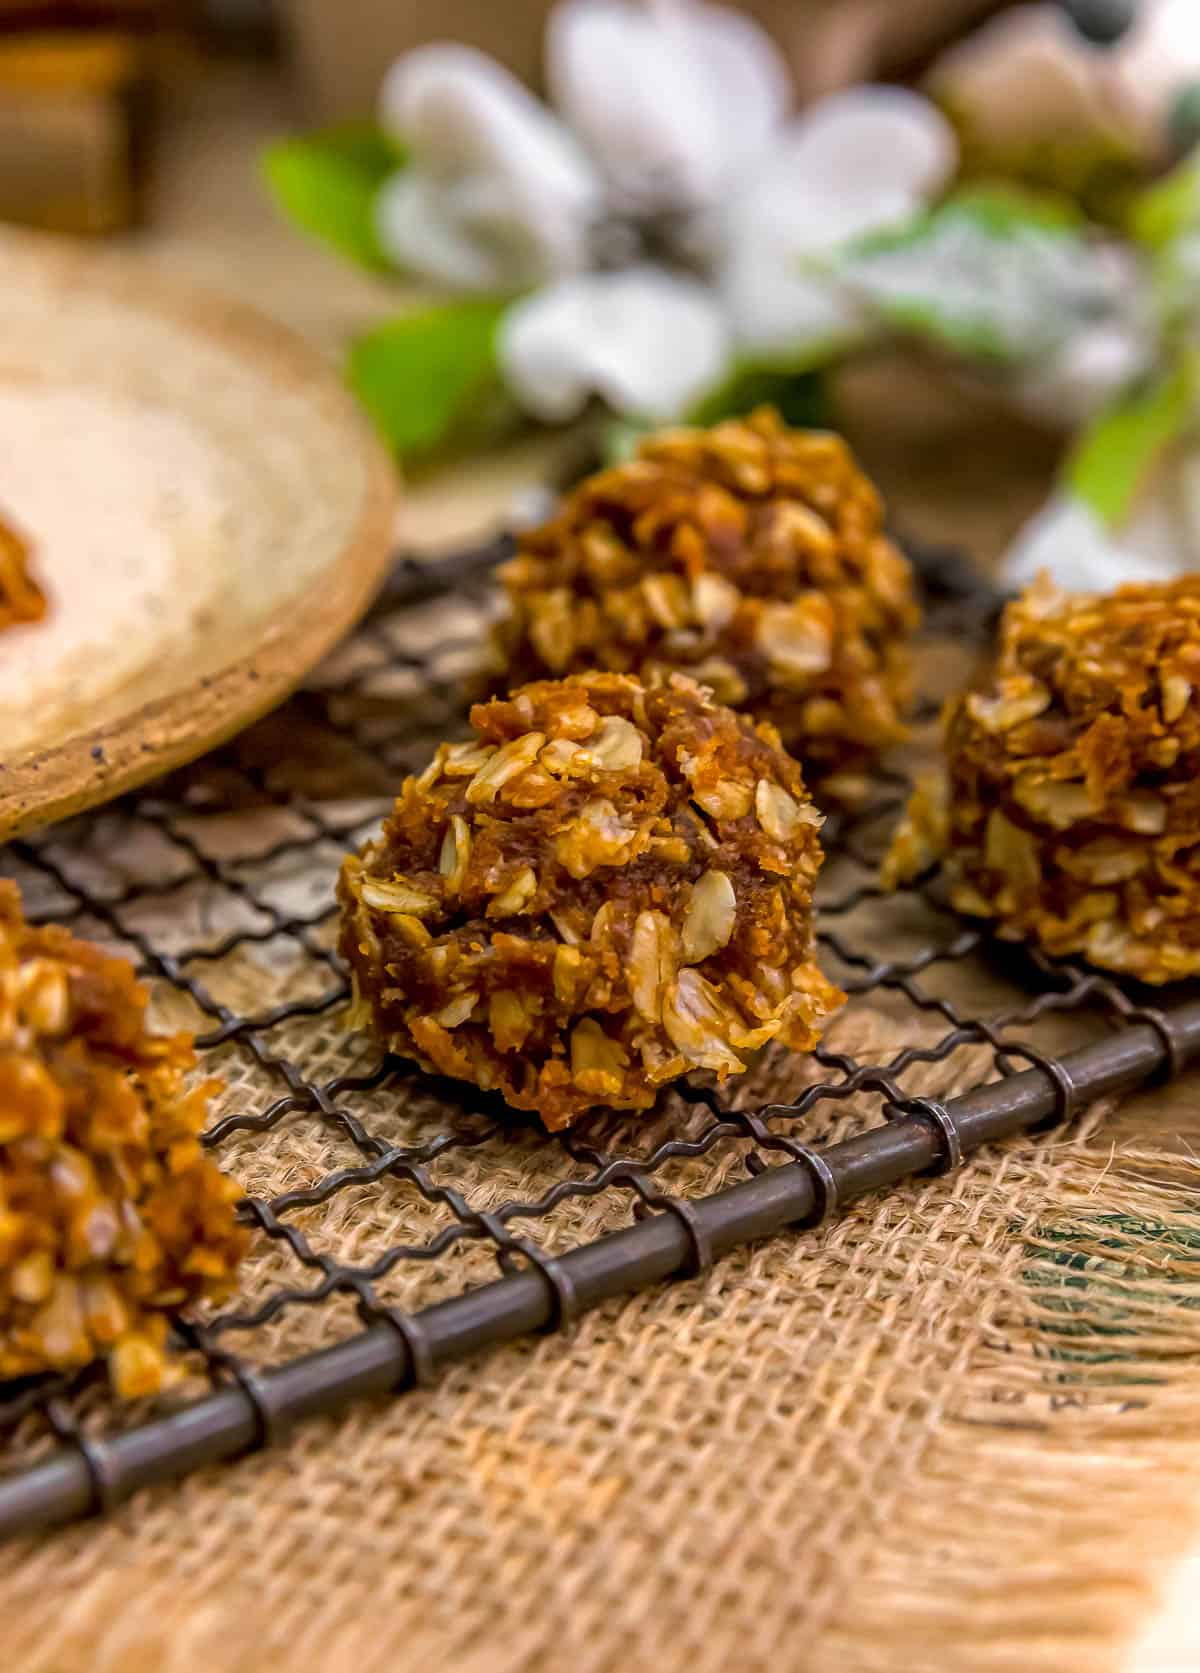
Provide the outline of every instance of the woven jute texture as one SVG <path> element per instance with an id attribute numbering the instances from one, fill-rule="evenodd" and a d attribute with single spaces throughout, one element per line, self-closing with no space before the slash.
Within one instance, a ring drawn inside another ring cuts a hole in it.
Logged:
<path id="1" fill-rule="evenodd" d="M 32 1673 L 157 1669 L 541 1670 L 680 1669 L 1102 1669 L 1118 1666 L 1197 1521 L 1200 1491 L 1200 1240 L 1184 1090 L 1093 1111 L 1077 1130 L 983 1154 L 954 1180 L 919 1181 L 858 1205 L 824 1233 L 796 1233 L 721 1260 L 709 1277 L 644 1294 L 585 1318 L 572 1334 L 507 1348 L 450 1371 L 434 1389 L 308 1426 L 286 1447 L 142 1496 L 112 1519 L 17 1545 L 6 1552 L 0 1599 L 9 1664 Z M 840 1043 L 881 1059 L 912 1031 L 860 1009 Z M 922 1089 L 943 1096 L 971 1083 L 984 1066 L 970 1050 L 924 1074 Z"/>
<path id="2" fill-rule="evenodd" d="M 884 1673 L 1100 1673 L 1123 1666 L 1178 1558 L 1200 1534 L 1200 1110 L 1187 1080 L 1088 1113 L 1080 1125 L 979 1154 L 951 1178 L 923 1179 L 857 1203 L 822 1231 L 791 1232 L 721 1259 L 711 1273 L 607 1305 L 572 1328 L 484 1354 L 443 1374 L 433 1387 L 306 1425 L 286 1445 L 139 1496 L 112 1517 L 6 1547 L 0 1573 L 0 1626 L 8 1664 L 24 1673 L 262 1673 L 282 1667 L 328 1673 L 575 1673 L 880 1670 Z M 204 769 L 224 811 L 156 818 L 148 801 L 51 834 L 36 858 L 10 856 L 31 908 L 142 958 L 152 948 L 198 971 L 211 1004 L 258 1015 L 256 1055 L 232 1036 L 206 1054 L 205 1069 L 227 1080 L 218 1158 L 257 1200 L 276 1201 L 365 1159 L 347 1134 L 297 1098 L 262 1116 L 281 1088 L 269 1064 L 285 1057 L 312 1083 L 378 1060 L 328 1005 L 331 878 L 359 814 L 328 799 L 331 787 L 371 799 L 396 782 L 369 751 L 324 753 L 312 698 L 283 711 L 237 745 L 241 774 Z M 492 1127 L 403 1076 L 353 1095 L 354 1114 L 384 1144 L 420 1145 L 454 1129 L 429 1171 L 477 1214 L 538 1201 L 577 1164 L 530 1125 Z M 390 1170 L 287 1212 L 311 1253 L 362 1269 L 399 1244 L 426 1249 L 454 1227 L 444 1201 Z M 936 1007 L 878 985 L 833 1021 L 826 1044 L 866 1065 L 909 1057 L 904 1090 L 944 1098 L 997 1075 L 991 1049 L 960 1041 L 940 1062 L 919 1059 L 948 1029 Z M 412 1311 L 497 1275 L 495 1247 L 466 1236 L 380 1272 L 378 1301 Z M 292 1357 L 360 1328 L 349 1296 L 288 1306 L 221 1340 L 259 1365 Z M 861 961 L 913 952 L 932 932 L 913 899 L 871 900 L 830 920 Z M 629 1191 L 567 1194 L 527 1229 L 552 1254 L 630 1222 Z M 972 1016 L 1014 1000 L 987 961 L 951 955 L 923 972 L 920 986 Z M 316 1276 L 285 1239 L 257 1234 L 236 1304 L 251 1311 Z M 602 1123 L 596 1141 L 616 1154 L 646 1154 L 666 1138 L 694 1139 L 710 1112 L 670 1101 L 652 1116 Z M 690 1197 L 745 1177 L 747 1144 L 735 1138 L 655 1170 L 660 1190 Z M 407 690 L 392 626 L 387 654 L 368 632 L 347 653 L 371 678 L 367 712 L 392 728 Z M 824 1100 L 786 1130 L 821 1145 L 880 1121 L 880 1092 Z M 794 1099 L 823 1074 L 810 1058 L 767 1056 L 735 1094 L 748 1107 Z M 254 764 L 276 800 L 295 791 L 278 766 L 305 767 L 307 801 L 271 807 L 236 802 Z M 164 1025 L 211 1029 L 214 1014 L 161 982 L 154 998 Z M 1065 1050 L 1080 1041 L 1053 1007 L 1038 1022 L 1043 1048 Z M 870 873 L 841 855 L 827 866 L 834 897 Z M 275 1027 L 276 1007 L 301 999 L 312 1006 Z M 950 944 L 961 926 L 943 914 L 936 934 Z M 423 649 L 430 632 L 414 618 L 408 639 Z"/>

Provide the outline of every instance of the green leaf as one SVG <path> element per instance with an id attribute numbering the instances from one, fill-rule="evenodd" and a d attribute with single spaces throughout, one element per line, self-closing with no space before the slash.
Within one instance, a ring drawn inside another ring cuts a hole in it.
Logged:
<path id="1" fill-rule="evenodd" d="M 1052 195 L 1001 187 L 969 187 L 895 229 L 861 240 L 834 257 L 833 276 L 883 324 L 935 342 L 967 357 L 1010 365 L 1035 358 L 1062 342 L 1078 324 L 1102 314 L 1113 303 L 1111 279 L 1092 261 L 1083 221 L 1075 205 Z"/>
<path id="2" fill-rule="evenodd" d="M 849 246 L 851 254 L 869 254 L 920 246 L 937 230 L 957 224 L 965 224 L 993 239 L 1011 238 L 1030 230 L 1056 234 L 1072 234 L 1086 224 L 1081 210 L 1071 199 L 1058 194 L 1000 182 L 968 184 L 957 189 L 933 207 L 922 210 L 897 225 L 866 235 Z"/>
<path id="3" fill-rule="evenodd" d="M 604 423 L 599 437 L 599 454 L 602 465 L 606 467 L 622 464 L 634 457 L 641 442 L 652 432 L 654 425 L 650 420 L 638 420 L 613 416 Z"/>
<path id="4" fill-rule="evenodd" d="M 1146 475 L 1167 445 L 1181 433 L 1193 417 L 1196 380 L 1191 362 L 1182 364 L 1153 385 L 1128 395 L 1094 421 L 1079 438 L 1067 462 L 1064 473 L 1067 486 L 1110 528 L 1118 526 L 1125 518 Z"/>
<path id="5" fill-rule="evenodd" d="M 1191 79 L 1176 91 L 1171 100 L 1166 119 L 1166 128 L 1168 141 L 1175 155 L 1181 157 L 1186 153 L 1193 152 L 1200 139 L 1200 80 Z"/>
<path id="6" fill-rule="evenodd" d="M 495 353 L 495 328 L 510 300 L 474 299 L 462 300 L 401 315 L 360 338 L 351 348 L 347 369 L 349 383 L 393 448 L 408 459 L 427 453 L 469 430 L 473 433 L 495 416 L 502 394 Z"/>
<path id="7" fill-rule="evenodd" d="M 1013 236 L 1023 229 L 1034 228 L 1048 232 L 1071 233 L 1085 226 L 1085 218 L 1078 204 L 1065 194 L 997 181 L 967 185 L 951 194 L 929 213 L 930 218 L 960 217 L 971 221 L 996 237 Z"/>
<path id="8" fill-rule="evenodd" d="M 796 371 L 755 364 L 744 364 L 734 368 L 723 382 L 705 395 L 687 414 L 687 422 L 700 425 L 711 425 L 726 418 L 741 416 L 764 404 L 775 406 L 787 423 L 799 427 L 818 427 L 827 422 L 828 415 L 823 379 L 817 370 Z"/>
<path id="9" fill-rule="evenodd" d="M 403 153 L 381 130 L 369 124 L 349 124 L 272 144 L 261 159 L 265 179 L 279 208 L 296 226 L 359 264 L 375 271 L 391 265 L 379 244 L 374 225 L 374 203 L 379 188 L 404 162 Z"/>
<path id="10" fill-rule="evenodd" d="M 1200 226 L 1200 152 L 1193 152 L 1157 183 L 1137 196 L 1130 207 L 1127 219 L 1130 235 L 1138 242 L 1156 252 L 1162 251 L 1180 235 Z"/>

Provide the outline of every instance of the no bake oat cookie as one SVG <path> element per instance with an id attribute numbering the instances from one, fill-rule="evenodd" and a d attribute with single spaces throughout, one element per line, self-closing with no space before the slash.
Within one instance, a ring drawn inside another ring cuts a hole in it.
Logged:
<path id="1" fill-rule="evenodd" d="M 380 837 L 345 863 L 340 882 L 342 951 L 353 971 L 359 1014 L 389 1047 L 447 1075 L 500 1090 L 511 1104 L 538 1111 L 549 1128 L 561 1128 L 592 1105 L 648 1108 L 662 1085 L 694 1068 L 737 1074 L 755 1049 L 773 1038 L 807 1050 L 842 997 L 815 964 L 811 892 L 822 858 L 816 813 L 796 762 L 780 749 L 774 731 L 735 714 L 682 674 L 649 689 L 628 675 L 596 674 L 531 684 L 511 698 L 476 705 L 470 742 L 441 746 L 427 771 L 406 781 Z"/>
<path id="2" fill-rule="evenodd" d="M 208 1160 L 197 1140 L 213 1084 L 187 1085 L 195 1054 L 187 1036 L 158 1036 L 146 1031 L 146 994 L 127 965 L 57 927 L 35 928 L 24 923 L 16 887 L 0 881 L 0 1378 L 80 1367 L 105 1356 L 116 1391 L 128 1397 L 153 1392 L 169 1378 L 168 1314 L 190 1302 L 225 1294 L 247 1239 L 233 1212 L 241 1191 Z"/>
<path id="3" fill-rule="evenodd" d="M 944 715 L 945 773 L 918 788 L 885 867 L 885 880 L 897 881 L 944 857 L 953 902 L 963 911 L 993 920 L 1004 937 L 1031 940 L 1053 955 L 1081 954 L 1097 965 L 1159 983 L 1200 972 L 1200 576 L 1163 584 L 1132 584 L 1106 596 L 1066 596 L 1043 579 L 1005 611 L 994 668 L 979 686 L 951 700 Z"/>
<path id="4" fill-rule="evenodd" d="M 500 571 L 510 610 L 498 633 L 508 683 L 596 668 L 636 674 L 648 683 L 679 667 L 711 687 L 718 699 L 771 722 L 828 798 L 855 794 L 855 778 L 877 753 L 901 737 L 910 700 L 910 636 L 918 620 L 910 566 L 882 531 L 882 503 L 841 439 L 831 434 L 791 430 L 768 408 L 745 420 L 659 433 L 641 444 L 635 459 L 584 480 L 545 526 L 522 535 L 517 555 Z"/>

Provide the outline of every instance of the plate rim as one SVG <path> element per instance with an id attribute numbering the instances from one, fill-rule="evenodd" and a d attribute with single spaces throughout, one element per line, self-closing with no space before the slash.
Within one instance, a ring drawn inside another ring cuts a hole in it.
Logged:
<path id="1" fill-rule="evenodd" d="M 0 260 L 7 248 L 27 252 L 47 269 L 58 286 L 80 281 L 238 352 L 319 396 L 363 460 L 364 490 L 356 523 L 332 557 L 287 604 L 286 631 L 275 610 L 265 618 L 259 644 L 223 667 L 51 747 L 27 749 L 0 763 L 0 841 L 10 840 L 104 803 L 205 754 L 278 706 L 366 611 L 391 562 L 401 489 L 397 465 L 328 360 L 297 333 L 250 305 L 151 266 L 134 254 L 92 250 L 49 237 L 5 228 L 0 235 Z"/>

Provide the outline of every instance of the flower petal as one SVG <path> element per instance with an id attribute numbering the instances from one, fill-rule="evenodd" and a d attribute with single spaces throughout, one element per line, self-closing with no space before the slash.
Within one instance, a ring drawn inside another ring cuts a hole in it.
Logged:
<path id="1" fill-rule="evenodd" d="M 381 121 L 412 150 L 413 164 L 386 190 L 379 208 L 379 233 L 394 259 L 442 282 L 512 289 L 580 268 L 586 261 L 589 226 L 599 212 L 600 185 L 589 161 L 563 126 L 505 69 L 472 48 L 447 44 L 424 47 L 402 56 L 387 73 L 380 96 Z"/>
<path id="2" fill-rule="evenodd" d="M 782 187 L 791 187 L 790 233 L 804 237 L 804 249 L 823 250 L 903 219 L 940 190 L 957 167 L 957 145 L 952 128 L 936 106 L 920 95 L 898 87 L 864 86 L 835 93 L 812 107 L 780 134 L 771 165 L 761 178 L 764 192 L 783 208 Z"/>
<path id="3" fill-rule="evenodd" d="M 453 213 L 448 200 L 448 189 L 415 168 L 398 173 L 379 190 L 374 207 L 376 232 L 382 249 L 397 266 L 458 290 L 502 291 L 509 287 L 516 264 L 508 259 L 501 239 L 483 240 L 479 228 L 464 226 Z M 513 228 L 514 241 L 519 229 Z"/>
<path id="4" fill-rule="evenodd" d="M 719 286 L 737 343 L 752 354 L 782 355 L 796 361 L 833 352 L 859 335 L 860 311 L 829 277 L 802 272 L 798 261 L 789 250 L 748 243 L 732 253 L 720 272 Z"/>
<path id="5" fill-rule="evenodd" d="M 789 80 L 784 61 L 768 35 L 754 21 L 728 8 L 692 0 L 666 0 L 647 8 L 627 0 L 565 0 L 552 12 L 547 31 L 547 76 L 553 99 L 596 158 L 618 206 L 634 211 L 701 209 L 709 205 L 749 159 L 759 154 L 783 117 L 789 103 Z"/>
<path id="6" fill-rule="evenodd" d="M 1073 428 L 1091 418 L 1116 395 L 1131 384 L 1150 364 L 1152 350 L 1145 334 L 1129 322 L 1114 320 L 1090 325 L 1074 334 L 1050 359 L 1017 380 L 1015 388 L 1019 404 L 1034 417 Z"/>
<path id="7" fill-rule="evenodd" d="M 1084 502 L 1064 492 L 1056 494 L 1019 533 L 1000 564 L 999 580 L 1005 588 L 1022 589 L 1044 572 L 1065 590 L 1075 592 L 1107 591 L 1127 581 L 1163 581 L 1186 571 L 1190 561 L 1151 519 L 1140 536 L 1130 530 L 1119 536 L 1113 533 Z"/>
<path id="8" fill-rule="evenodd" d="M 721 376 L 729 356 L 729 339 L 723 315 L 711 292 L 702 283 L 647 266 L 621 272 L 568 278 L 511 307 L 500 325 L 498 351 L 501 370 L 518 400 L 536 416 L 551 423 L 578 415 L 592 395 L 599 395 L 618 413 L 658 420 L 676 417 Z"/>
<path id="9" fill-rule="evenodd" d="M 837 338 L 855 330 L 857 311 L 831 280 L 804 268 L 805 260 L 832 250 L 841 242 L 905 219 L 947 180 L 956 165 L 956 146 L 951 128 L 933 105 L 918 95 L 896 88 L 862 87 L 829 96 L 784 129 L 772 151 L 771 161 L 730 200 L 724 227 L 725 261 L 720 280 L 740 341 L 755 351 L 786 350 Z"/>
<path id="10" fill-rule="evenodd" d="M 1142 0 L 1133 26 L 1112 54 L 1114 76 L 1129 113 L 1130 122 L 1145 149 L 1160 149 L 1166 140 L 1168 119 L 1176 95 L 1200 77 L 1200 11 L 1195 0 Z"/>
<path id="11" fill-rule="evenodd" d="M 1153 564 L 1162 576 L 1175 576 L 1200 569 L 1200 459 L 1193 432 L 1178 437 L 1166 451 L 1160 467 L 1136 501 L 1122 536 L 1125 547 L 1134 553 L 1142 564 Z"/>
<path id="12" fill-rule="evenodd" d="M 970 358 L 1027 368 L 1044 364 L 1089 325 L 1132 318 L 1145 299 L 1140 268 L 1120 246 L 1034 214 L 1020 197 L 976 187 L 958 192 L 883 240 L 845 247 L 833 260 L 834 276 L 871 316 Z"/>

